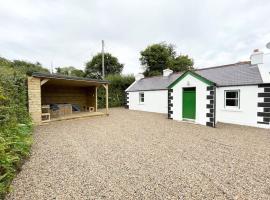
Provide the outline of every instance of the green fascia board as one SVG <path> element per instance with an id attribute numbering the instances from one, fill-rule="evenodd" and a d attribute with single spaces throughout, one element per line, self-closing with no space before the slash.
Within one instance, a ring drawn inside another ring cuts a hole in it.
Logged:
<path id="1" fill-rule="evenodd" d="M 216 84 L 211 81 L 207 79 L 192 71 L 187 71 L 184 73 L 179 77 L 172 83 L 167 87 L 170 89 L 173 87 L 179 82 L 183 79 L 188 75 L 190 75 L 207 84 L 208 85 L 214 85 Z"/>

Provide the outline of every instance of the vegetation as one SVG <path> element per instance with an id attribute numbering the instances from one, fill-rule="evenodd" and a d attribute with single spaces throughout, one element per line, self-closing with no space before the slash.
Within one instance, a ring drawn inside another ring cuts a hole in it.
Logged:
<path id="1" fill-rule="evenodd" d="M 10 61 L 4 58 L 1 58 L 0 56 L 0 69 L 2 70 L 3 66 L 8 67 L 18 74 L 18 73 L 21 74 L 31 75 L 34 72 L 40 72 L 49 73 L 49 70 L 45 68 L 43 68 L 41 64 L 39 62 L 35 63 L 32 63 L 24 61 L 18 60 Z"/>
<path id="2" fill-rule="evenodd" d="M 102 55 L 103 54 L 99 53 L 93 57 L 92 58 L 89 62 L 86 63 L 85 74 L 86 77 L 94 78 L 98 79 L 102 78 Z M 109 53 L 105 53 L 104 56 L 104 67 L 105 75 L 107 76 L 113 74 L 121 74 L 122 70 L 123 70 L 124 64 L 119 63 L 118 58 L 113 56 Z"/>
<path id="3" fill-rule="evenodd" d="M 175 46 L 171 44 L 161 43 L 157 43 L 159 44 L 153 44 L 149 46 L 144 50 L 140 52 L 141 56 L 140 59 L 141 63 L 144 67 L 145 68 L 144 75 L 147 76 L 161 75 L 163 70 L 167 68 L 171 69 L 175 72 L 185 71 L 191 69 L 193 69 L 193 60 L 186 55 L 177 55 L 175 48 Z"/>
<path id="4" fill-rule="evenodd" d="M 32 125 L 31 124 L 31 120 L 27 110 L 27 98 L 26 75 L 35 72 L 48 72 L 48 70 L 44 68 L 38 63 L 35 64 L 23 61 L 10 61 L 0 57 L 0 199 L 2 199 L 8 190 L 11 182 L 17 171 L 20 167 L 23 161 L 29 154 L 32 139 L 31 134 Z"/>
<path id="5" fill-rule="evenodd" d="M 132 75 L 122 75 L 116 74 L 118 75 L 108 75 L 105 79 L 109 81 L 110 82 L 109 89 L 109 107 L 117 107 L 124 106 L 125 94 L 125 89 L 127 89 L 135 80 L 134 76 Z M 105 89 L 103 88 L 99 88 L 98 91 L 98 104 L 99 108 L 104 108 L 105 106 L 106 101 L 105 96 Z"/>
<path id="6" fill-rule="evenodd" d="M 86 76 L 85 75 L 85 74 L 83 70 L 77 69 L 75 67 L 69 66 L 71 67 L 60 67 L 56 68 L 56 73 L 59 74 L 71 76 L 82 77 Z"/>

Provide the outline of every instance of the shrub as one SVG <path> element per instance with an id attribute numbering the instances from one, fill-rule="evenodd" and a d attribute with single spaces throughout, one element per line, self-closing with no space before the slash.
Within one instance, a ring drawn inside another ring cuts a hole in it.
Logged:
<path id="1" fill-rule="evenodd" d="M 115 107 L 124 106 L 125 94 L 125 89 L 127 89 L 135 80 L 134 76 L 130 75 L 110 75 L 104 78 L 110 82 L 109 87 L 109 107 Z M 100 108 L 104 108 L 106 104 L 105 105 L 106 102 L 105 89 L 101 87 L 98 90 L 98 107 Z"/>
<path id="2" fill-rule="evenodd" d="M 10 183 L 19 169 L 24 159 L 29 155 L 32 139 L 32 126 L 30 117 L 27 110 L 27 97 L 26 74 L 30 74 L 35 71 L 47 71 L 38 64 L 34 64 L 21 61 L 14 61 L 12 62 L 4 58 L 0 58 L 0 199 L 3 199 L 5 194 L 8 192 Z"/>
<path id="3" fill-rule="evenodd" d="M 30 118 L 25 107 L 26 100 L 25 97 L 26 89 L 24 85 L 24 79 L 16 75 L 10 76 L 7 72 L 5 77 L 2 73 L 0 73 L 0 138 L 0 199 L 3 198 L 8 189 L 11 182 L 24 157 L 28 155 L 30 149 L 31 139 L 31 129 Z"/>
<path id="4" fill-rule="evenodd" d="M 31 134 L 31 125 L 10 125 L 6 126 L 2 126 L 0 132 L 0 199 L 4 198 L 4 195 L 8 192 L 10 184 L 20 166 L 21 166 L 23 159 L 29 155 L 30 148 L 32 140 Z"/>

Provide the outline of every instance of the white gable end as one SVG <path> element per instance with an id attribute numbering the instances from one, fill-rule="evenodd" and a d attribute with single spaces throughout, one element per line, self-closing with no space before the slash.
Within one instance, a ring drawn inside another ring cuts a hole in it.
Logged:
<path id="1" fill-rule="evenodd" d="M 172 87 L 173 91 L 172 95 L 173 97 L 172 101 L 173 105 L 173 111 L 172 118 L 175 120 L 182 120 L 182 111 L 183 107 L 182 102 L 183 96 L 183 88 L 192 88 L 192 87 L 196 88 L 196 115 L 195 122 L 199 124 L 205 125 L 207 121 L 206 115 L 207 111 L 206 105 L 208 102 L 206 98 L 207 92 L 207 86 L 209 85 L 190 74 L 188 74 L 181 80 Z"/>

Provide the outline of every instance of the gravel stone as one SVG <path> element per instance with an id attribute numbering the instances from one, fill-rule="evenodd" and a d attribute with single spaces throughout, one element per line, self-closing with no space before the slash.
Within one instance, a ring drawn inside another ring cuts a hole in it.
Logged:
<path id="1" fill-rule="evenodd" d="M 78 199 L 270 199 L 270 130 L 219 123 L 216 129 L 194 124 L 174 121 L 166 119 L 166 115 L 128 110 L 117 108 L 110 110 L 110 116 L 95 117 L 66 121 L 53 122 L 47 125 L 36 127 L 34 137 L 34 142 L 30 159 L 23 165 L 22 170 L 13 181 L 12 190 L 6 199 L 34 200 L 51 199 L 61 200 Z"/>

